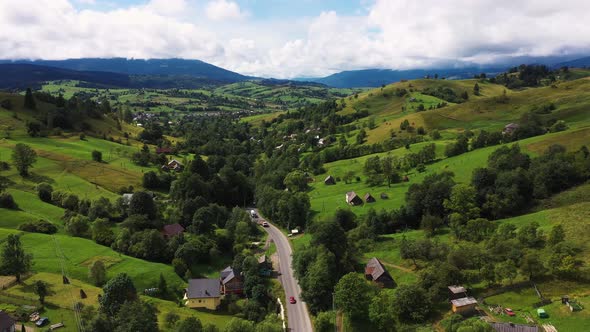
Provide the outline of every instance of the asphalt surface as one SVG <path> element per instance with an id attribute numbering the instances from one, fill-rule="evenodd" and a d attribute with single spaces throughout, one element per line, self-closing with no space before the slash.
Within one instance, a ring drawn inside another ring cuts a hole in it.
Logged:
<path id="1" fill-rule="evenodd" d="M 283 286 L 286 295 L 285 304 L 287 312 L 289 330 L 296 332 L 313 332 L 310 316 L 305 303 L 300 297 L 301 290 L 295 277 L 292 267 L 292 250 L 288 238 L 276 227 L 269 223 L 269 227 L 264 228 L 269 234 L 276 246 L 279 259 L 279 280 Z M 288 299 L 292 296 L 298 301 L 294 304 L 290 304 Z"/>

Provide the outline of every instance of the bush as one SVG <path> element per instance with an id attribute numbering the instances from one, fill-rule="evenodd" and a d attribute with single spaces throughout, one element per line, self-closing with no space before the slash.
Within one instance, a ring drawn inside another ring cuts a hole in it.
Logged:
<path id="1" fill-rule="evenodd" d="M 52 194 L 53 190 L 52 186 L 47 183 L 41 183 L 37 185 L 37 190 L 38 196 L 42 201 L 50 203 L 52 199 Z"/>
<path id="2" fill-rule="evenodd" d="M 102 152 L 95 150 L 93 151 L 92 152 L 92 160 L 98 162 L 102 162 Z"/>
<path id="3" fill-rule="evenodd" d="M 39 221 L 35 221 L 24 223 L 19 226 L 19 230 L 24 231 L 38 233 L 49 234 L 53 234 L 57 232 L 57 227 L 52 223 L 45 220 L 37 220 Z"/>
<path id="4" fill-rule="evenodd" d="M 18 209 L 18 206 L 14 200 L 11 194 L 5 192 L 0 194 L 0 208 L 14 209 Z"/>

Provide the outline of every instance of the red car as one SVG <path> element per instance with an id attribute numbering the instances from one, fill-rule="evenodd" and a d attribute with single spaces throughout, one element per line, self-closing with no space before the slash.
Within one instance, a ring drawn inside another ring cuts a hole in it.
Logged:
<path id="1" fill-rule="evenodd" d="M 505 308 L 505 311 L 507 315 L 511 316 L 515 316 L 515 314 L 513 310 L 509 308 Z"/>
<path id="2" fill-rule="evenodd" d="M 292 304 L 295 304 L 296 302 L 295 298 L 292 296 L 289 298 L 289 302 Z"/>

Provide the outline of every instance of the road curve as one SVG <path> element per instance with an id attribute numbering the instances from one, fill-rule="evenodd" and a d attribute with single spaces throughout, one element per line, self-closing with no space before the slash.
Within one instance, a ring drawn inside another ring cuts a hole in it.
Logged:
<path id="1" fill-rule="evenodd" d="M 279 280 L 283 286 L 286 295 L 285 304 L 287 309 L 288 325 L 290 331 L 299 332 L 313 332 L 311 320 L 305 302 L 300 298 L 301 290 L 295 277 L 292 267 L 292 250 L 288 238 L 282 233 L 280 229 L 269 223 L 269 227 L 264 228 L 269 234 L 275 244 L 279 258 Z M 289 296 L 294 296 L 297 301 L 295 304 L 290 304 L 288 300 Z"/>

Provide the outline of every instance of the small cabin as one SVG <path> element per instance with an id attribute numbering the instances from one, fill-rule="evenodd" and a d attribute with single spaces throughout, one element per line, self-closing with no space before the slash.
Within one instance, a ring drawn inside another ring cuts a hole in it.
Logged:
<path id="1" fill-rule="evenodd" d="M 334 177 L 330 175 L 327 177 L 326 177 L 324 181 L 325 185 L 335 185 L 336 183 L 336 181 Z"/>
<path id="2" fill-rule="evenodd" d="M 361 205 L 363 204 L 363 200 L 353 191 L 349 192 L 347 192 L 345 197 L 346 199 L 346 203 L 350 205 L 355 206 Z"/>
<path id="3" fill-rule="evenodd" d="M 462 286 L 450 285 L 452 286 L 448 286 L 449 294 L 449 299 L 452 300 L 467 297 L 467 293 L 466 289 Z"/>
<path id="4" fill-rule="evenodd" d="M 458 314 L 465 315 L 473 313 L 478 303 L 476 299 L 472 297 L 465 297 L 457 299 L 451 300 L 452 308 L 453 312 Z"/>
<path id="5" fill-rule="evenodd" d="M 374 257 L 370 259 L 365 267 L 365 275 L 366 279 L 374 282 L 381 287 L 386 287 L 388 288 L 396 286 L 394 280 L 389 273 L 382 264 L 377 258 Z"/>
<path id="6" fill-rule="evenodd" d="M 376 202 L 375 198 L 369 193 L 367 193 L 364 197 L 364 201 L 367 203 L 372 203 Z"/>
<path id="7" fill-rule="evenodd" d="M 501 132 L 505 135 L 510 135 L 519 128 L 519 125 L 515 123 L 510 123 L 505 126 L 503 131 Z"/>

